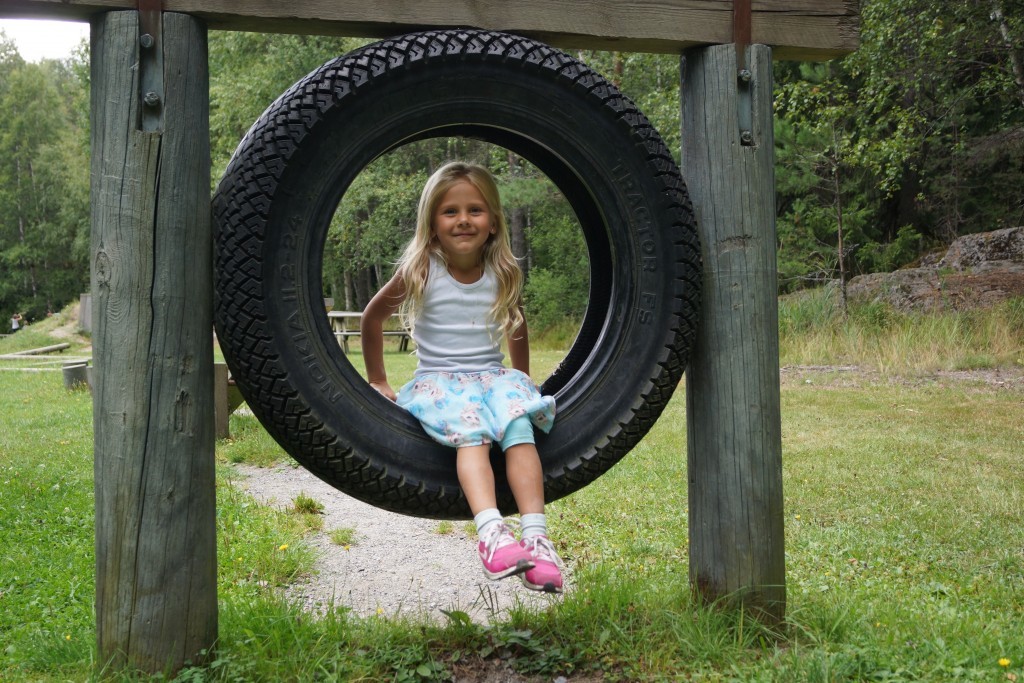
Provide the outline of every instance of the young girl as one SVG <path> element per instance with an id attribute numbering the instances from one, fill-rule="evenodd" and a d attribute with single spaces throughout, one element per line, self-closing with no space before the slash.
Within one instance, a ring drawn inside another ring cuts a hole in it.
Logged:
<path id="1" fill-rule="evenodd" d="M 480 166 L 456 162 L 441 167 L 427 181 L 418 204 L 416 232 L 399 261 L 395 276 L 372 298 L 361 318 L 361 340 L 368 381 L 376 390 L 416 416 L 432 439 L 455 448 L 458 479 L 474 515 L 480 540 L 478 549 L 486 575 L 493 580 L 519 574 L 527 588 L 549 592 L 562 592 L 561 562 L 546 534 L 542 467 L 533 437 L 533 425 L 549 432 L 554 419 L 554 399 L 541 395 L 529 376 L 529 342 L 520 299 L 522 274 L 513 255 L 495 181 L 489 172 Z M 411 327 L 419 363 L 413 379 L 396 393 L 388 383 L 383 358 L 383 321 L 400 309 Z M 505 453 L 507 477 L 521 516 L 522 541 L 517 543 L 497 508 L 494 474 L 489 461 L 490 442 L 497 441 Z M 504 333 L 513 369 L 505 369 L 499 345 Z"/>

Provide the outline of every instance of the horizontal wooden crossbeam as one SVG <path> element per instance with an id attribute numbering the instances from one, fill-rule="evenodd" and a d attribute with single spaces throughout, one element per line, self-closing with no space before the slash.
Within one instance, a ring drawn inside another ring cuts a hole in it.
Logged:
<path id="1" fill-rule="evenodd" d="M 382 37 L 424 28 L 465 26 L 521 33 L 567 49 L 599 49 L 644 52 L 677 53 L 692 46 L 733 43 L 733 0 L 574 0 L 377 0 L 373 2 L 340 0 L 163 0 L 164 11 L 190 14 L 206 21 L 210 29 L 365 37 Z M 771 45 L 776 59 L 822 60 L 842 55 L 857 49 L 859 25 L 858 0 L 752 0 L 752 43 Z M 4 0 L 0 7 L 0 16 L 84 20 L 101 11 L 138 9 L 138 0 Z"/>

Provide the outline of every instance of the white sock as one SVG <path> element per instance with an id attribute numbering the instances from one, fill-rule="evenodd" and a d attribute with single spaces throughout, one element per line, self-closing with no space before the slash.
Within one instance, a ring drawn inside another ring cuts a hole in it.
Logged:
<path id="1" fill-rule="evenodd" d="M 497 508 L 490 508 L 482 511 L 473 517 L 477 527 L 478 535 L 482 538 L 485 530 L 493 524 L 502 522 L 503 518 L 500 512 Z"/>
<path id="2" fill-rule="evenodd" d="M 522 515 L 520 520 L 521 530 L 521 534 L 523 538 L 540 535 L 547 536 L 546 517 L 545 513 L 528 513 Z"/>

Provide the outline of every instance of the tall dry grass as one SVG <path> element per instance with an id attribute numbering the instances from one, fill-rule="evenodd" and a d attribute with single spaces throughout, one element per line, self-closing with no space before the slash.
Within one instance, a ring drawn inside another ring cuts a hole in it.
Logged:
<path id="1" fill-rule="evenodd" d="M 928 313 L 902 313 L 882 303 L 853 304 L 844 316 L 833 288 L 823 288 L 781 298 L 779 307 L 780 360 L 783 365 L 854 365 L 893 374 L 917 374 L 939 371 L 1011 368 L 1024 369 L 1024 298 L 1012 299 L 990 308 Z"/>

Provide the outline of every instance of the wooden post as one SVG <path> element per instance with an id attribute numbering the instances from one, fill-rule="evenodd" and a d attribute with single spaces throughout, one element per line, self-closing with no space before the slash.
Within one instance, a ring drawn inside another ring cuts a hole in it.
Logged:
<path id="1" fill-rule="evenodd" d="M 688 434 L 690 577 L 695 591 L 709 601 L 733 597 L 770 620 L 781 621 L 785 608 L 785 588 L 775 220 L 771 50 L 762 44 L 747 48 L 745 63 L 749 72 L 741 75 L 737 69 L 737 51 L 734 45 L 718 45 L 685 52 L 682 64 L 682 168 L 696 210 L 702 245 L 704 277 L 702 320 L 686 375 Z"/>
<path id="2" fill-rule="evenodd" d="M 229 372 L 226 363 L 214 363 L 214 393 L 215 415 L 215 435 L 217 439 L 230 438 L 230 417 L 232 410 L 229 404 Z"/>
<path id="3" fill-rule="evenodd" d="M 140 39 L 138 11 L 117 11 L 92 19 L 92 162 L 91 166 L 93 335 L 95 375 L 94 397 L 96 525 L 96 610 L 99 665 L 132 666 L 149 672 L 175 671 L 213 645 L 217 634 L 212 323 L 212 267 L 209 193 L 208 77 L 206 28 L 199 20 L 184 14 L 156 14 L 154 35 Z"/>

